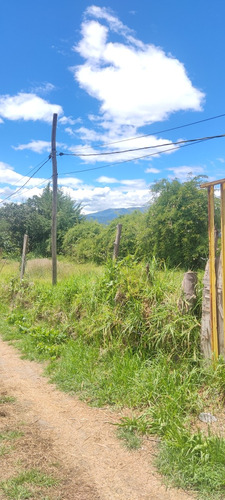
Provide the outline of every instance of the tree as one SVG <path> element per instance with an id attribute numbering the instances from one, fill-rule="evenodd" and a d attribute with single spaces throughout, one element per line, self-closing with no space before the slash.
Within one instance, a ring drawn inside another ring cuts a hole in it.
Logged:
<path id="1" fill-rule="evenodd" d="M 23 244 L 23 236 L 26 231 L 26 212 L 24 206 L 13 203 L 8 204 L 3 206 L 0 210 L 0 246 L 6 253 L 15 255 L 19 254 Z"/>
<path id="2" fill-rule="evenodd" d="M 122 224 L 122 230 L 119 251 L 119 258 L 123 258 L 129 255 L 137 255 L 138 249 L 138 243 L 141 234 L 145 225 L 145 219 L 146 215 L 138 210 L 136 210 L 130 214 L 120 216 L 112 221 L 109 225 L 105 227 L 104 232 L 102 232 L 97 240 L 98 253 L 99 257 L 102 253 L 102 257 L 105 260 L 112 257 L 114 247 L 114 243 L 116 235 L 116 228 L 119 223 Z"/>
<path id="3" fill-rule="evenodd" d="M 9 203 L 4 205 L 0 210 L 0 228 L 2 228 L 2 235 L 0 238 L 1 245 L 1 239 L 6 232 L 6 226 L 8 237 L 6 246 L 4 243 L 4 249 L 10 253 L 21 252 L 23 241 L 23 237 L 26 231 L 29 237 L 29 251 L 33 252 L 37 255 L 45 256 L 51 254 L 51 232 L 52 210 L 52 192 L 48 183 L 41 196 L 34 196 L 22 204 Z M 68 229 L 74 225 L 80 223 L 83 218 L 80 204 L 76 204 L 70 197 L 66 195 L 59 189 L 58 194 L 57 241 L 57 249 L 60 254 L 62 247 L 63 238 Z"/>
<path id="4" fill-rule="evenodd" d="M 99 262 L 97 246 L 98 238 L 102 234 L 104 230 L 104 226 L 95 221 L 89 220 L 84 220 L 78 225 L 76 225 L 68 230 L 64 237 L 63 244 L 63 249 L 64 253 L 79 262 L 93 261 L 94 262 Z"/>
<path id="5" fill-rule="evenodd" d="M 171 181 L 164 179 L 156 183 L 152 190 L 153 194 L 153 201 L 148 212 L 147 219 L 147 242 L 145 254 L 152 255 L 164 260 L 171 266 L 181 266 L 185 268 L 191 268 L 195 269 L 204 266 L 208 253 L 208 200 L 206 190 L 200 189 L 201 180 L 198 176 L 183 183 L 176 180 Z M 219 228 L 219 204 L 215 199 L 215 218 Z"/>
<path id="6" fill-rule="evenodd" d="M 76 260 L 80 262 L 93 261 L 99 264 L 106 262 L 107 259 L 112 257 L 116 232 L 116 227 L 118 223 L 122 223 L 122 236 L 120 246 L 119 257 L 122 258 L 129 254 L 134 255 L 136 254 L 141 233 L 144 227 L 145 214 L 144 214 L 137 210 L 131 214 L 122 216 L 116 218 L 107 226 L 100 224 L 95 221 L 85 221 L 69 230 L 64 237 L 63 248 L 65 254 L 71 256 Z"/>

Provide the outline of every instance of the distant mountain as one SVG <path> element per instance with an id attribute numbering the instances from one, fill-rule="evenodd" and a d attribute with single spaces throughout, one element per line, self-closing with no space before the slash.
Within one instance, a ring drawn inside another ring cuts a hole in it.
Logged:
<path id="1" fill-rule="evenodd" d="M 108 209 L 90 214 L 86 215 L 87 220 L 95 220 L 100 223 L 103 224 L 108 224 L 114 219 L 120 216 L 121 215 L 126 215 L 130 214 L 136 210 L 143 212 L 147 211 L 147 207 L 133 207 L 131 208 L 126 208 L 128 209 L 123 208 L 113 209 Z"/>

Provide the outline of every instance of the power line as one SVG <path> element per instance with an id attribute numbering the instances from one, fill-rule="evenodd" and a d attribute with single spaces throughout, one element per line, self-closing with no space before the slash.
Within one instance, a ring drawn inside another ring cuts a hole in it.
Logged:
<path id="1" fill-rule="evenodd" d="M 41 161 L 37 164 L 37 165 L 32 168 L 25 174 L 21 174 L 21 176 L 22 178 L 27 176 L 41 165 L 42 165 L 43 161 L 45 161 L 45 159 Z M 49 159 L 49 154 L 46 159 L 46 160 Z"/>
<path id="2" fill-rule="evenodd" d="M 38 184 L 34 186 L 36 187 L 34 188 L 38 188 L 38 187 L 43 185 L 47 183 L 51 178 L 52 180 L 52 176 L 49 177 Z M 23 196 L 23 193 L 31 189 L 28 187 L 24 189 L 23 188 L 22 194 Z M 12 195 L 13 197 L 15 193 L 13 193 Z"/>
<path id="3" fill-rule="evenodd" d="M 174 145 L 178 145 L 188 143 L 198 142 L 215 139 L 221 138 L 225 138 L 225 133 L 220 135 L 208 136 L 206 137 L 183 140 L 175 142 L 169 142 L 157 145 L 147 146 L 142 147 L 123 150 L 111 151 L 111 152 L 89 153 L 64 153 L 62 152 L 58 153 L 58 156 L 65 156 L 86 157 L 107 156 L 111 155 L 120 154 L 131 152 L 139 151 L 143 150 L 161 148 L 167 146 Z"/>
<path id="4" fill-rule="evenodd" d="M 128 138 L 115 141 L 102 144 L 98 143 L 97 145 L 101 148 L 111 145 L 138 139 L 148 137 L 159 134 L 180 129 L 194 125 L 206 122 L 220 118 L 225 117 L 225 113 L 222 114 L 218 115 L 217 115 L 204 119 L 187 123 L 182 125 L 161 130 L 150 133 Z M 86 146 L 85 149 L 86 149 L 90 146 Z"/>
<path id="5" fill-rule="evenodd" d="M 28 183 L 41 168 L 50 160 L 51 156 L 50 154 L 46 161 L 42 163 L 38 169 L 34 172 L 22 186 L 13 193 L 8 196 L 2 200 L 1 199 L 0 204 L 4 203 L 4 202 L 10 198 L 15 196 L 17 193 L 21 191 L 26 184 L 28 184 Z"/>
<path id="6" fill-rule="evenodd" d="M 157 152 L 149 154 L 140 156 L 141 157 L 134 157 L 130 159 L 120 161 L 109 164 L 107 164 L 100 166 L 77 170 L 68 172 L 62 173 L 62 175 L 67 175 L 75 173 L 79 173 L 84 172 L 97 170 L 113 166 L 122 164 L 141 159 L 157 155 L 160 154 Z M 164 152 L 175 151 L 173 150 L 182 149 L 180 148 L 191 146 L 198 143 L 198 142 L 191 142 L 193 143 L 184 144 L 181 146 L 166 149 Z M 199 139 L 199 143 L 203 142 L 204 141 L 200 140 Z"/>
<path id="7" fill-rule="evenodd" d="M 192 122 L 178 126 L 153 132 L 149 134 L 145 134 L 129 138 L 123 139 L 116 141 L 100 145 L 100 147 L 104 147 L 110 145 L 116 144 L 129 141 L 151 136 L 167 132 L 176 130 L 194 125 L 205 122 L 217 119 L 223 117 L 225 117 L 225 113 L 218 115 L 204 119 Z"/>
<path id="8" fill-rule="evenodd" d="M 43 160 L 40 162 L 26 173 L 24 174 L 20 174 L 21 180 L 25 178 L 23 177 L 26 177 L 30 174 L 41 165 L 42 165 L 43 161 L 46 161 L 44 160 Z M 50 157 L 48 156 L 46 159 L 47 159 Z"/>

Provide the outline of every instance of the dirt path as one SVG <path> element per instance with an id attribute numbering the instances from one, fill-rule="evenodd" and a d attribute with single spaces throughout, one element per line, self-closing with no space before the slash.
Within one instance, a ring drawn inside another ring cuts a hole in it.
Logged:
<path id="1" fill-rule="evenodd" d="M 39 364 L 21 359 L 19 353 L 10 345 L 0 339 L 0 379 L 1 387 L 11 396 L 15 396 L 17 402 L 14 406 L 14 412 L 18 408 L 20 420 L 25 420 L 29 429 L 35 429 L 30 439 L 30 446 L 36 445 L 31 440 L 37 440 L 37 445 L 42 441 L 48 444 L 45 447 L 46 453 L 50 450 L 53 458 L 57 457 L 63 465 L 64 474 L 68 480 L 64 490 L 58 498 L 68 500 L 189 500 L 193 497 L 182 491 L 165 488 L 162 483 L 152 464 L 155 445 L 153 441 L 146 440 L 141 450 L 133 451 L 127 450 L 115 436 L 115 428 L 112 424 L 119 421 L 120 415 L 108 409 L 98 409 L 89 407 L 75 397 L 71 397 L 59 391 L 42 376 L 43 368 Z M 44 460 L 43 448 L 40 454 Z M 29 452 L 29 442 L 27 446 Z"/>

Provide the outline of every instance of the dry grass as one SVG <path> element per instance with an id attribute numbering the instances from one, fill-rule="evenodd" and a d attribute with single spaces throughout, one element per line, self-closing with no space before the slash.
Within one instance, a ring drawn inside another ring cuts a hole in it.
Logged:
<path id="1" fill-rule="evenodd" d="M 37 258 L 33 259 L 27 260 L 25 273 L 24 277 L 32 281 L 38 280 L 51 283 L 52 277 L 52 262 L 50 258 Z M 101 267 L 97 266 L 93 264 L 78 264 L 69 261 L 59 260 L 57 264 L 58 276 L 58 281 L 62 281 L 72 276 L 81 276 L 92 274 L 101 274 Z M 20 277 L 20 262 L 1 259 L 0 264 L 1 281 L 8 281 L 14 277 Z"/>

